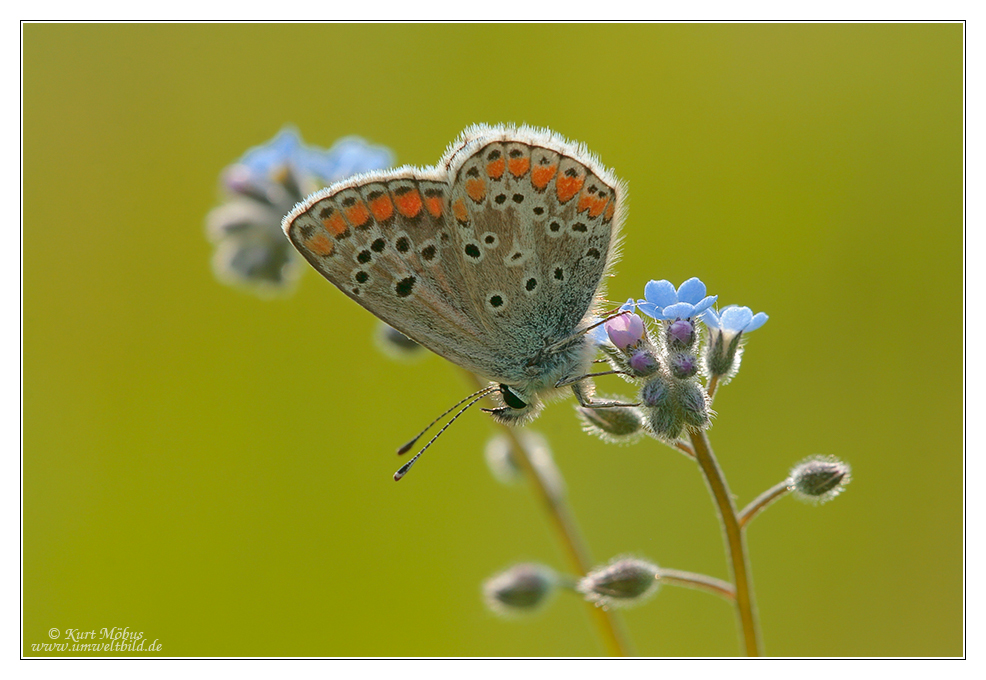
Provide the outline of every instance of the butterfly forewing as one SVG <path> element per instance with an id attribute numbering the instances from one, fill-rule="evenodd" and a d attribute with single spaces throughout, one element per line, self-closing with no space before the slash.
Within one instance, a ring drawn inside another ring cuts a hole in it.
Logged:
<path id="1" fill-rule="evenodd" d="M 285 230 L 292 243 L 320 273 L 365 308 L 421 344 L 469 370 L 510 385 L 523 381 L 525 364 L 547 346 L 573 334 L 593 312 L 603 278 L 614 257 L 622 191 L 620 183 L 587 152 L 547 132 L 530 129 L 476 127 L 465 132 L 435 168 L 399 170 L 357 177 L 312 195 L 285 218 Z"/>

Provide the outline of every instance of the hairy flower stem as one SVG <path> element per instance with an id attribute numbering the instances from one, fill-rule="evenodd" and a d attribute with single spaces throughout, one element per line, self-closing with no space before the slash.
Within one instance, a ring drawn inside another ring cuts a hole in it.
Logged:
<path id="1" fill-rule="evenodd" d="M 663 568 L 659 570 L 659 579 L 664 584 L 704 591 L 717 595 L 734 604 L 736 597 L 735 589 L 732 584 L 707 575 L 684 571 Z"/>
<path id="2" fill-rule="evenodd" d="M 761 494 L 747 505 L 739 514 L 739 521 L 741 528 L 745 528 L 761 511 L 778 499 L 790 492 L 790 480 L 786 479 Z"/>
<path id="3" fill-rule="evenodd" d="M 695 455 L 691 448 L 681 442 L 674 442 L 673 447 L 677 449 L 683 453 L 687 456 L 693 459 L 695 458 Z"/>
<path id="4" fill-rule="evenodd" d="M 709 395 L 709 399 L 710 405 L 712 401 L 713 401 L 719 386 L 719 376 L 713 376 L 709 381 L 706 387 L 707 394 Z"/>
<path id="5" fill-rule="evenodd" d="M 593 561 L 579 529 L 564 499 L 553 492 L 552 488 L 532 462 L 514 427 L 501 425 L 510 443 L 517 463 L 530 481 L 558 536 L 571 570 L 584 577 L 593 568 Z M 634 652 L 622 627 L 612 612 L 585 600 L 585 605 L 609 655 L 614 656 L 633 656 Z M 480 387 L 484 386 L 483 381 L 469 373 L 470 378 Z"/>
<path id="6" fill-rule="evenodd" d="M 725 478 L 718 464 L 704 431 L 696 430 L 689 433 L 696 459 L 703 473 L 717 507 L 724 535 L 730 567 L 736 594 L 736 608 L 742 634 L 742 640 L 747 656 L 758 656 L 762 654 L 761 643 L 744 533 Z"/>

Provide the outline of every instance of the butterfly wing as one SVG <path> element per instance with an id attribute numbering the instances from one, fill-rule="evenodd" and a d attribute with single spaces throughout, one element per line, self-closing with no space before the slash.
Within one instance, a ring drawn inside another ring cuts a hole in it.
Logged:
<path id="1" fill-rule="evenodd" d="M 622 217 L 622 184 L 587 151 L 545 130 L 478 126 L 465 131 L 434 168 L 407 168 L 355 177 L 310 196 L 286 217 L 283 225 L 289 239 L 313 267 L 355 301 L 417 342 L 471 371 L 511 385 L 524 380 L 525 362 L 551 343 L 571 334 L 594 310 L 602 279 L 615 258 L 618 230 Z"/>
<path id="2" fill-rule="evenodd" d="M 529 130 L 473 128 L 470 142 L 457 151 L 448 162 L 451 185 L 451 206 L 465 265 L 462 277 L 470 291 L 474 317 L 479 318 L 491 349 L 489 360 L 508 384 L 521 383 L 528 374 L 525 363 L 550 345 L 573 334 L 587 316 L 593 316 L 603 280 L 616 255 L 624 189 L 619 181 L 582 147 L 572 145 L 550 132 Z"/>

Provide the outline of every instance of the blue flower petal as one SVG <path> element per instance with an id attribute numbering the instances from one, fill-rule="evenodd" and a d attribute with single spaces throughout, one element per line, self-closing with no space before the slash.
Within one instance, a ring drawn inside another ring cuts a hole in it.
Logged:
<path id="1" fill-rule="evenodd" d="M 284 127 L 273 139 L 266 143 L 248 150 L 241 158 L 239 162 L 247 166 L 254 172 L 260 174 L 266 174 L 277 168 L 290 162 L 292 158 L 302 145 L 300 136 L 294 127 Z"/>
<path id="2" fill-rule="evenodd" d="M 619 311 L 632 311 L 636 308 L 636 303 L 633 298 L 629 298 L 624 304 L 620 306 Z"/>
<path id="3" fill-rule="evenodd" d="M 692 316 L 696 316 L 702 313 L 713 305 L 717 299 L 718 296 L 707 296 L 695 305 L 695 310 L 692 314 Z"/>
<path id="4" fill-rule="evenodd" d="M 701 313 L 701 319 L 706 326 L 713 329 L 721 329 L 722 327 L 718 313 L 714 309 L 710 308 Z"/>
<path id="5" fill-rule="evenodd" d="M 664 307 L 678 302 L 677 292 L 672 284 L 666 280 L 652 280 L 645 285 L 645 299 L 649 302 Z"/>
<path id="6" fill-rule="evenodd" d="M 385 147 L 372 145 L 358 137 L 352 136 L 341 139 L 328 150 L 304 144 L 302 138 L 293 127 L 285 127 L 268 143 L 249 149 L 238 162 L 248 167 L 255 175 L 267 175 L 288 164 L 300 175 L 318 177 L 328 184 L 356 174 L 388 167 L 393 163 L 392 153 Z"/>
<path id="7" fill-rule="evenodd" d="M 343 179 L 356 174 L 389 167 L 393 162 L 392 153 L 385 147 L 371 145 L 361 138 L 350 136 L 342 139 L 335 143 L 331 149 L 327 151 L 315 148 L 306 148 L 299 156 L 300 168 L 330 183 Z"/>
<path id="8" fill-rule="evenodd" d="M 660 320 L 664 318 L 662 314 L 662 308 L 655 304 L 644 300 L 637 300 L 636 305 L 639 311 L 655 319 Z"/>
<path id="9" fill-rule="evenodd" d="M 664 308 L 662 318 L 670 320 L 670 319 L 687 318 L 693 315 L 695 311 L 695 307 L 693 304 L 685 302 L 679 302 Z"/>
<path id="10" fill-rule="evenodd" d="M 758 312 L 753 318 L 750 324 L 746 328 L 746 332 L 750 332 L 759 328 L 764 325 L 769 318 L 768 315 L 763 312 Z"/>
<path id="11" fill-rule="evenodd" d="M 752 311 L 747 307 L 731 307 L 723 310 L 721 317 L 722 325 L 724 329 L 736 332 L 743 331 L 752 320 L 753 316 Z"/>
<path id="12" fill-rule="evenodd" d="M 706 286 L 698 277 L 693 277 L 681 284 L 677 291 L 677 300 L 683 302 L 687 302 L 692 304 L 696 304 L 706 296 Z"/>
<path id="13" fill-rule="evenodd" d="M 761 327 L 769 318 L 765 313 L 761 312 L 754 315 L 749 307 L 742 307 L 735 305 L 729 305 L 717 312 L 711 308 L 703 314 L 703 320 L 707 326 L 729 333 L 736 333 L 743 332 L 748 333 Z"/>

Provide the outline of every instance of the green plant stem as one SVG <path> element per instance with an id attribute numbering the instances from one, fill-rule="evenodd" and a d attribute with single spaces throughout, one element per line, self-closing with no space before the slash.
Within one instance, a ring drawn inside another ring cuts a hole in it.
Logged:
<path id="1" fill-rule="evenodd" d="M 659 572 L 660 582 L 672 585 L 708 592 L 720 596 L 731 603 L 735 603 L 736 595 L 734 586 L 726 581 L 698 573 L 662 568 Z"/>
<path id="2" fill-rule="evenodd" d="M 735 589 L 731 583 L 707 575 L 680 570 L 659 568 L 657 578 L 663 584 L 707 592 L 718 596 L 731 603 L 735 603 Z M 580 579 L 566 574 L 558 574 L 558 586 L 577 593 Z"/>
<path id="3" fill-rule="evenodd" d="M 707 394 L 709 395 L 709 400 L 710 406 L 714 398 L 716 393 L 719 385 L 719 376 L 713 376 L 709 381 L 706 387 Z"/>
<path id="4" fill-rule="evenodd" d="M 675 442 L 672 446 L 689 457 L 693 459 L 695 458 L 695 455 L 691 448 L 681 442 Z"/>
<path id="5" fill-rule="evenodd" d="M 704 475 L 717 507 L 724 536 L 731 572 L 736 594 L 735 604 L 742 634 L 743 645 L 748 656 L 758 656 L 762 655 L 760 636 L 744 533 L 725 478 L 714 455 L 704 431 L 690 431 L 690 437 L 697 461 Z"/>
<path id="6" fill-rule="evenodd" d="M 563 499 L 552 492 L 551 488 L 531 460 L 526 449 L 520 441 L 515 430 L 508 426 L 502 426 L 510 441 L 518 463 L 530 480 L 541 503 L 550 518 L 563 547 L 570 566 L 575 572 L 583 576 L 591 570 L 593 562 L 576 523 Z M 608 651 L 611 656 L 629 656 L 633 654 L 625 633 L 612 612 L 585 601 L 591 617 Z"/>
<path id="7" fill-rule="evenodd" d="M 576 522 L 563 498 L 553 492 L 551 486 L 532 462 L 526 448 L 520 440 L 515 428 L 502 424 L 502 429 L 510 441 L 512 449 L 516 454 L 516 461 L 530 481 L 558 536 L 570 568 L 583 577 L 592 569 L 593 561 Z M 634 653 L 626 634 L 614 613 L 585 600 L 585 605 L 609 655 L 614 656 L 632 656 Z M 479 378 L 467 372 L 472 382 L 481 388 L 485 385 Z"/>
<path id="8" fill-rule="evenodd" d="M 786 479 L 761 494 L 747 505 L 739 514 L 739 519 L 740 527 L 744 529 L 761 511 L 778 499 L 790 492 L 790 480 Z"/>

